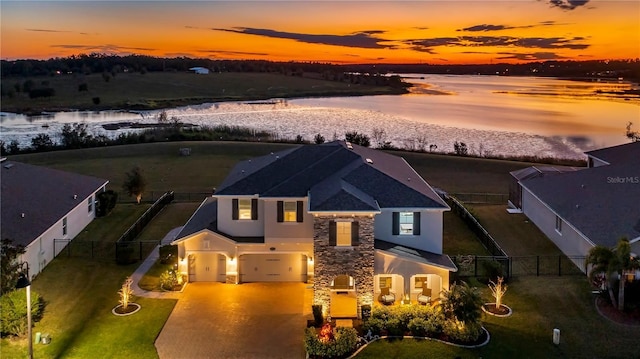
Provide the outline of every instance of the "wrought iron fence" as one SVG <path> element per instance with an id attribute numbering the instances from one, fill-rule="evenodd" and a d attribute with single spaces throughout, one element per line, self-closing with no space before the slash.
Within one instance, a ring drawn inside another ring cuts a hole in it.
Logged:
<path id="1" fill-rule="evenodd" d="M 464 206 L 459 200 L 452 196 L 445 196 L 444 198 L 451 207 L 453 212 L 461 218 L 484 246 L 492 255 L 506 257 L 507 255 L 505 251 L 501 248 L 497 242 L 470 212 Z"/>
<path id="2" fill-rule="evenodd" d="M 487 256 L 465 255 L 450 256 L 458 268 L 458 272 L 454 275 L 461 277 L 494 277 L 498 275 L 506 277 L 531 276 L 552 276 L 575 275 L 586 275 L 585 256 L 574 256 L 556 255 L 538 256 L 534 255 L 528 256 Z"/>
<path id="3" fill-rule="evenodd" d="M 174 202 L 199 202 L 203 201 L 206 197 L 211 196 L 213 192 L 174 192 Z M 167 192 L 163 191 L 152 191 L 145 193 L 142 201 L 146 203 L 151 203 L 155 202 L 163 196 Z M 135 203 L 135 198 L 126 196 L 119 195 L 118 198 L 118 203 Z"/>

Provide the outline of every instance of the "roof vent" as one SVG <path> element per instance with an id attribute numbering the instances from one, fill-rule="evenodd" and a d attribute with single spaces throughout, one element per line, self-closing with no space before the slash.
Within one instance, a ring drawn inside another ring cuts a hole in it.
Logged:
<path id="1" fill-rule="evenodd" d="M 411 181 L 411 178 L 409 177 L 408 176 L 407 181 Z"/>
<path id="2" fill-rule="evenodd" d="M 353 149 L 353 147 L 351 143 L 350 142 L 346 142 L 346 145 L 348 149 Z"/>
<path id="3" fill-rule="evenodd" d="M 245 170 L 241 170 L 241 173 L 244 174 L 245 172 Z"/>
<path id="4" fill-rule="evenodd" d="M 280 158 L 277 154 L 276 157 L 276 159 L 279 159 Z"/>
<path id="5" fill-rule="evenodd" d="M 369 158 L 366 158 L 366 162 L 370 164 L 373 164 L 373 160 Z"/>
<path id="6" fill-rule="evenodd" d="M 25 212 L 21 213 L 21 218 L 24 218 L 25 217 L 25 213 L 23 213 Z"/>
<path id="7" fill-rule="evenodd" d="M 582 184 L 581 187 L 582 188 L 584 189 L 586 187 L 585 184 Z"/>
<path id="8" fill-rule="evenodd" d="M 12 163 L 8 163 L 4 165 L 4 167 L 5 169 L 9 169 L 15 165 Z"/>
<path id="9" fill-rule="evenodd" d="M 76 200 L 78 196 L 77 194 L 74 194 L 73 197 L 74 200 Z"/>

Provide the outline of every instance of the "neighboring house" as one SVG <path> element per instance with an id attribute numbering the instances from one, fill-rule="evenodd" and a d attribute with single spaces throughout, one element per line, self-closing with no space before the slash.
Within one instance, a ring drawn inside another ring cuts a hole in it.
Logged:
<path id="1" fill-rule="evenodd" d="M 621 237 L 629 239 L 633 252 L 640 255 L 640 142 L 636 142 L 587 152 L 589 168 L 530 168 L 511 172 L 514 184 L 510 191 L 510 205 L 520 209 L 548 237 L 568 256 L 572 258 L 574 262 L 581 270 L 586 271 L 582 257 L 586 256 L 591 248 L 598 245 L 614 248 Z"/>
<path id="2" fill-rule="evenodd" d="M 0 203 L 1 211 L 0 234 L 3 239 L 11 239 L 14 244 L 24 245 L 26 250 L 19 260 L 29 264 L 29 273 L 32 278 L 39 274 L 52 259 L 78 234 L 95 218 L 95 199 L 96 193 L 103 191 L 108 182 L 107 180 L 2 159 L 1 164 L 1 182 Z"/>
<path id="3" fill-rule="evenodd" d="M 191 71 L 195 73 L 196 74 L 209 74 L 210 70 L 206 68 L 202 67 L 193 67 L 188 70 Z"/>
<path id="4" fill-rule="evenodd" d="M 212 197 L 203 202 L 173 242 L 179 246 L 179 269 L 192 281 L 216 281 L 229 283 L 283 281 L 313 282 L 314 303 L 323 305 L 324 311 L 334 317 L 358 317 L 362 305 L 371 304 L 380 297 L 381 288 L 389 288 L 398 303 L 406 293 L 414 302 L 424 286 L 431 289 L 435 300 L 441 292 L 449 287 L 449 272 L 458 270 L 450 258 L 442 253 L 443 212 L 451 209 L 403 158 L 340 141 L 325 144 L 301 146 L 241 162 L 231 172 Z"/>

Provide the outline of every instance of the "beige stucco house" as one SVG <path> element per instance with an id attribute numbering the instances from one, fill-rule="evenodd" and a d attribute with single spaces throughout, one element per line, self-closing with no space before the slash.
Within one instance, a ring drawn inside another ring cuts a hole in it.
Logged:
<path id="1" fill-rule="evenodd" d="M 203 202 L 172 243 L 179 247 L 179 269 L 191 281 L 215 281 L 229 283 L 288 281 L 313 282 L 314 303 L 323 305 L 325 313 L 337 317 L 354 317 L 360 315 L 360 306 L 378 301 L 381 291 L 387 287 L 397 303 L 408 295 L 414 302 L 424 286 L 430 288 L 435 297 L 449 286 L 449 272 L 458 270 L 450 258 L 442 253 L 443 212 L 450 208 L 404 159 L 379 151 L 339 141 L 325 144 L 301 146 L 241 162 L 231 172 L 214 194 Z"/>

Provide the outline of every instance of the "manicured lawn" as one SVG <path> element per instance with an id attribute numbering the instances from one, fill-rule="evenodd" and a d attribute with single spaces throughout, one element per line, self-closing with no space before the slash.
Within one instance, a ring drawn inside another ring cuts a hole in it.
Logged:
<path id="1" fill-rule="evenodd" d="M 505 319 L 484 315 L 483 320 L 492 338 L 487 346 L 476 349 L 464 349 L 429 341 L 402 340 L 390 342 L 382 341 L 371 344 L 357 357 L 358 359 L 385 358 L 534 358 L 638 358 L 638 346 L 637 339 L 640 334 L 640 327 L 631 327 L 612 323 L 599 315 L 595 309 L 594 298 L 590 293 L 590 288 L 585 277 L 569 276 L 565 277 L 525 277 L 513 279 L 503 301 L 515 311 L 512 316 Z M 561 343 L 555 346 L 552 341 L 553 328 L 561 329 Z M 492 300 L 489 289 L 481 283 L 474 284 L 482 289 L 487 302 Z"/>
<path id="2" fill-rule="evenodd" d="M 476 236 L 456 214 L 450 211 L 444 213 L 443 220 L 443 253 L 450 255 L 454 255 L 463 254 L 467 255 L 472 254 L 482 256 L 490 255 L 490 254 L 477 238 Z"/>
<path id="3" fill-rule="evenodd" d="M 20 110 L 36 111 L 71 108 L 94 109 L 132 109 L 165 108 L 191 104 L 220 101 L 319 96 L 344 96 L 356 94 L 365 94 L 369 95 L 401 93 L 401 89 L 396 89 L 389 87 L 350 84 L 311 78 L 268 73 L 213 73 L 205 76 L 186 73 L 158 72 L 150 72 L 145 74 L 135 73 L 121 73 L 106 82 L 100 73 L 81 76 L 73 75 L 20 78 L 14 77 L 1 79 L 9 84 L 22 83 L 30 78 L 38 87 L 44 80 L 55 92 L 55 97 L 30 99 L 28 94 L 17 93 L 12 98 L 2 97 L 2 111 L 13 112 Z M 86 83 L 89 91 L 77 91 L 81 83 Z M 93 97 L 100 97 L 99 106 L 93 103 Z"/>
<path id="4" fill-rule="evenodd" d="M 117 293 L 124 279 L 133 272 L 140 263 L 124 266 L 117 265 L 111 252 L 105 255 L 103 251 L 93 259 L 62 255 L 52 261 L 47 267 L 33 282 L 33 290 L 41 294 L 47 303 L 43 320 L 35 324 L 33 332 L 49 333 L 53 339 L 49 345 L 34 345 L 34 355 L 38 358 L 93 358 L 97 357 L 112 358 L 157 358 L 154 342 L 175 304 L 175 300 L 165 300 L 137 298 L 133 301 L 143 306 L 139 312 L 129 317 L 115 317 L 110 310 L 118 304 L 119 297 Z M 112 251 L 113 243 L 138 217 L 149 205 L 118 204 L 109 216 L 95 220 L 77 237 L 75 241 L 103 241 L 106 245 L 95 247 L 98 250 Z M 158 223 L 158 229 L 150 229 L 147 239 L 157 230 L 182 224 L 189 211 L 196 204 L 178 204 L 175 211 L 171 204 Z M 25 340 L 17 341 L 2 339 L 2 358 L 17 358 L 25 356 L 27 344 Z M 157 225 L 151 221 L 151 228 Z"/>

